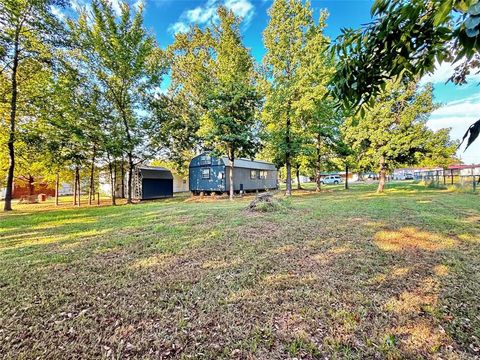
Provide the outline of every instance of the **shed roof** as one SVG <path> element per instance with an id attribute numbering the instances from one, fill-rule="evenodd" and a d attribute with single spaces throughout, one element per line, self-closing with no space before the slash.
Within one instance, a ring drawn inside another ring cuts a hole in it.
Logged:
<path id="1" fill-rule="evenodd" d="M 173 176 L 170 170 L 167 169 L 162 167 L 157 167 L 141 166 L 143 167 L 138 167 L 138 169 L 141 173 L 142 178 L 145 179 L 173 179 Z"/>
<path id="2" fill-rule="evenodd" d="M 448 166 L 448 169 L 456 170 L 459 169 L 473 169 L 480 168 L 480 164 L 455 164 L 457 165 L 452 165 Z"/>
<path id="3" fill-rule="evenodd" d="M 276 166 L 272 163 L 263 161 L 246 159 L 247 158 L 239 158 L 234 160 L 234 167 L 237 168 L 244 168 L 262 170 L 277 170 Z M 231 166 L 231 161 L 226 156 L 222 156 L 221 158 L 226 166 Z"/>

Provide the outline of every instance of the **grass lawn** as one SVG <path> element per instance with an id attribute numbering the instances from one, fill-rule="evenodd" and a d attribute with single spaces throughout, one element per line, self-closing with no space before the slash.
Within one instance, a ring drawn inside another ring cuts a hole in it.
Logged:
<path id="1" fill-rule="evenodd" d="M 406 183 L 389 185 L 385 195 L 374 195 L 374 185 L 355 185 L 348 192 L 333 186 L 320 194 L 304 191 L 296 192 L 287 210 L 263 213 L 249 213 L 244 210 L 251 198 L 234 201 L 205 199 L 192 201 L 185 197 L 130 206 L 74 208 L 66 205 L 56 210 L 52 205 L 21 205 L 12 214 L 0 214 L 0 357 L 11 358 L 237 358 L 245 359 L 330 358 L 399 358 L 465 359 L 480 357 L 480 199 L 479 195 L 454 193 Z"/>

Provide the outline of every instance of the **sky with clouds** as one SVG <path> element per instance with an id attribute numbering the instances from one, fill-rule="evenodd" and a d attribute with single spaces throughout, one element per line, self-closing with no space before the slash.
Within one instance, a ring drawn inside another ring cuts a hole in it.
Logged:
<path id="1" fill-rule="evenodd" d="M 156 37 L 161 47 L 165 48 L 173 41 L 175 33 L 186 31 L 193 24 L 205 25 L 215 20 L 217 6 L 222 4 L 243 18 L 242 29 L 245 44 L 250 48 L 253 56 L 260 62 L 265 51 L 262 41 L 262 33 L 268 22 L 267 12 L 273 0 L 126 0 L 133 6 L 137 7 L 143 4 L 145 11 L 145 25 Z M 434 130 L 446 127 L 452 127 L 451 136 L 455 139 L 460 139 L 470 124 L 480 117 L 480 74 L 470 76 L 467 85 L 458 86 L 450 83 L 445 84 L 453 72 L 454 65 L 450 64 L 438 65 L 435 73 L 424 77 L 423 83 L 430 82 L 434 84 L 435 100 L 443 105 L 431 115 L 428 125 Z M 327 24 L 326 34 L 333 39 L 339 35 L 342 28 L 351 27 L 356 28 L 370 21 L 370 8 L 373 1 L 369 0 L 311 0 L 311 5 L 317 18 L 321 9 L 327 9 L 330 14 Z M 470 147 L 467 151 L 459 150 L 458 154 L 465 163 L 480 163 L 480 139 Z M 115 12 L 120 12 L 120 0 L 111 0 Z M 70 0 L 76 6 L 88 4 L 88 0 Z"/>

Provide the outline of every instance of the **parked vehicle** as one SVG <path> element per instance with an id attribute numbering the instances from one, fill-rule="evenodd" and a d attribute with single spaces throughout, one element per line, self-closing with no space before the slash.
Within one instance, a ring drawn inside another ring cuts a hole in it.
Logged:
<path id="1" fill-rule="evenodd" d="M 327 176 L 322 179 L 321 180 L 321 184 L 339 184 L 342 182 L 342 178 L 338 175 L 330 175 L 328 176 Z"/>
<path id="2" fill-rule="evenodd" d="M 404 177 L 404 180 L 414 180 L 414 177 L 412 173 L 406 173 Z"/>

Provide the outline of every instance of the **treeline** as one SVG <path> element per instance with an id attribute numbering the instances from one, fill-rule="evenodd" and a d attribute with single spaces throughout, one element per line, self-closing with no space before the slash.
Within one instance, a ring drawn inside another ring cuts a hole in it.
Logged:
<path id="1" fill-rule="evenodd" d="M 452 160 L 456 147 L 446 130 L 434 132 L 425 127 L 428 116 L 435 108 L 431 86 L 419 86 L 418 79 L 413 81 L 391 80 L 367 112 L 357 113 L 353 107 L 347 112 L 330 92 L 332 80 L 339 60 L 331 50 L 331 43 L 324 33 L 328 14 L 323 10 L 316 22 L 309 5 L 299 0 L 275 0 L 269 11 L 270 20 L 263 34 L 266 52 L 261 63 L 257 63 L 243 43 L 240 28 L 241 20 L 225 7 L 219 7 L 217 21 L 203 28 L 194 25 L 187 33 L 177 34 L 173 43 L 163 50 L 143 25 L 143 7 L 134 8 L 124 3 L 118 16 L 107 0 L 96 0 L 69 19 L 60 19 L 52 10 L 67 6 L 65 0 L 0 0 L 0 128 L 0 169 L 6 173 L 5 210 L 11 210 L 12 185 L 14 176 L 21 174 L 41 175 L 46 179 L 75 175 L 75 185 L 81 171 L 90 176 L 90 193 L 94 192 L 95 175 L 101 169 L 109 174 L 114 204 L 119 167 L 126 182 L 127 203 L 133 202 L 133 172 L 136 165 L 154 159 L 168 159 L 182 172 L 194 154 L 203 149 L 226 155 L 234 163 L 236 158 L 258 156 L 276 163 L 285 173 L 288 196 L 292 189 L 292 172 L 300 173 L 315 177 L 319 191 L 321 171 L 347 166 L 355 170 L 381 172 L 380 192 L 387 172 L 397 166 L 418 164 L 445 165 Z M 169 85 L 167 92 L 161 91 L 161 85 L 168 77 Z"/>

